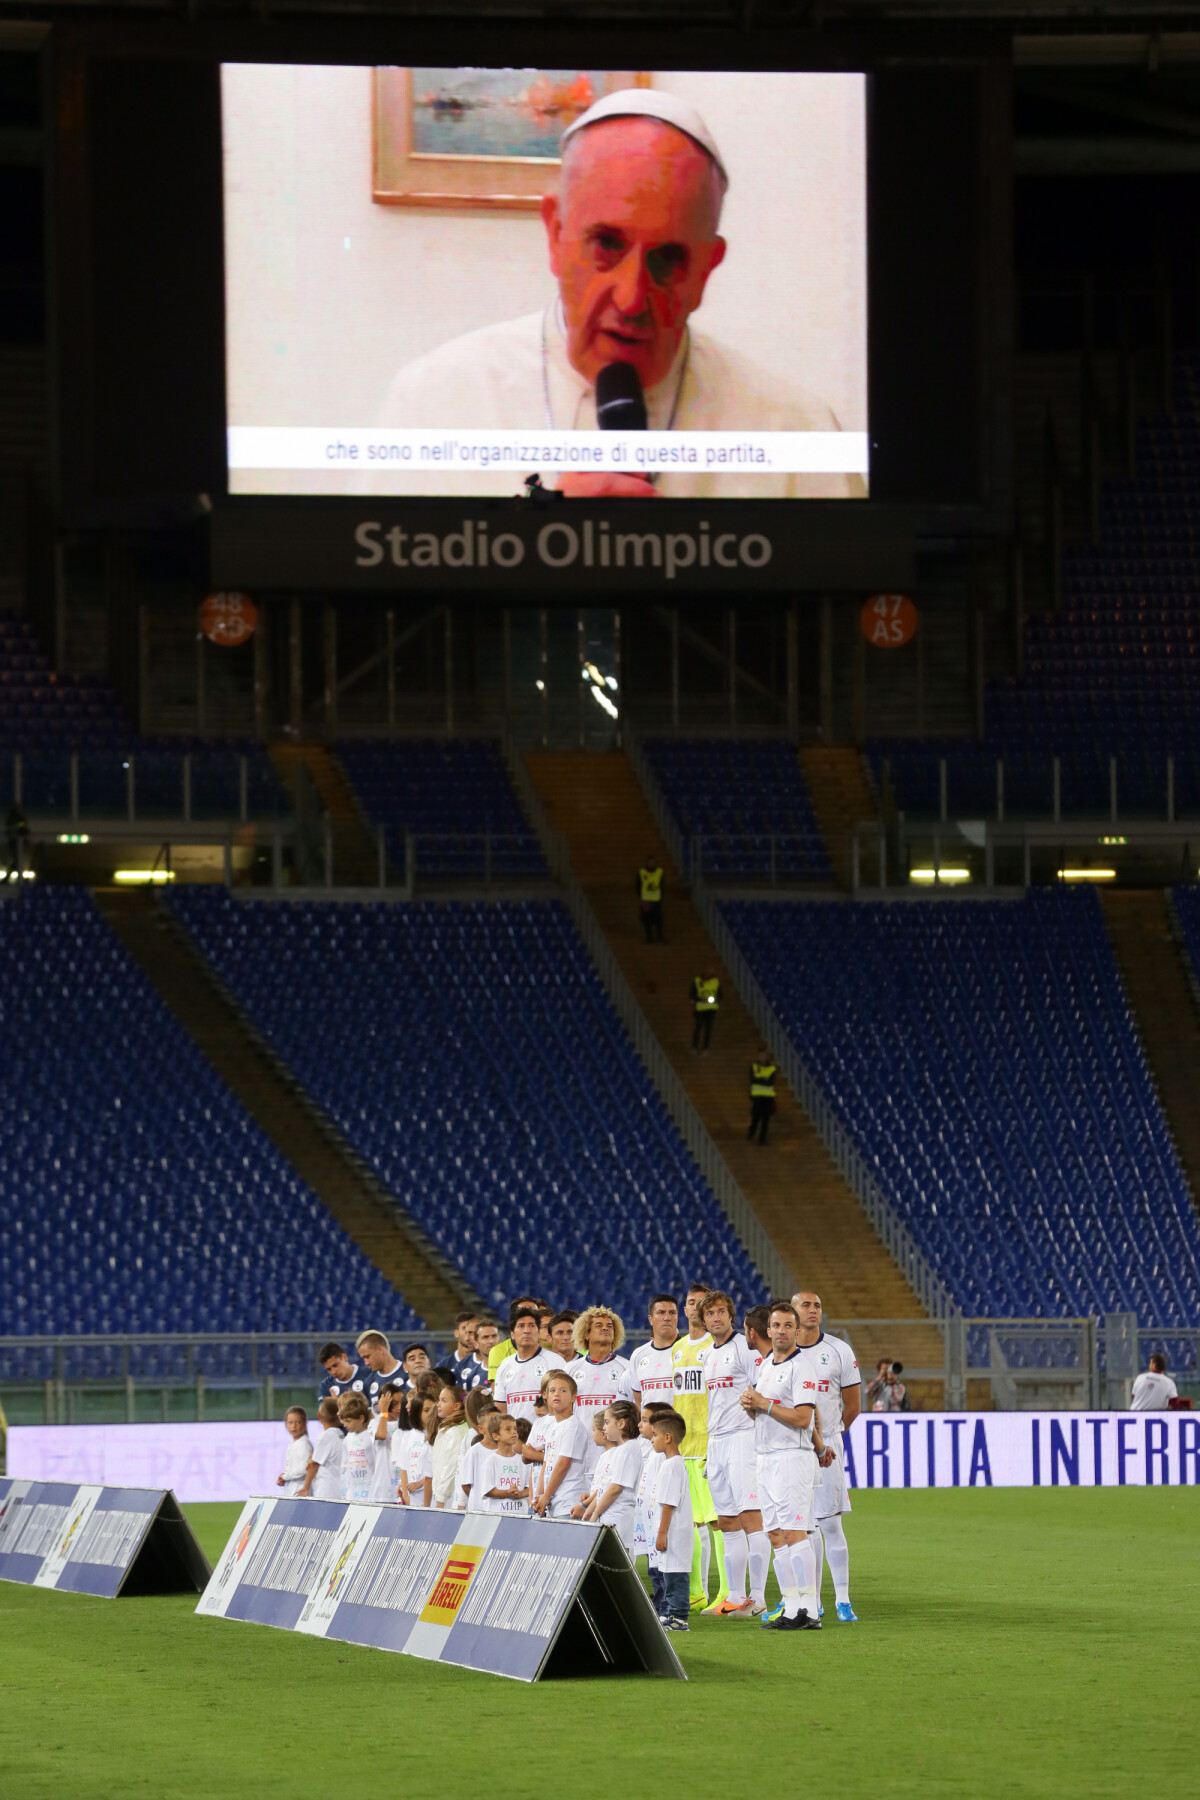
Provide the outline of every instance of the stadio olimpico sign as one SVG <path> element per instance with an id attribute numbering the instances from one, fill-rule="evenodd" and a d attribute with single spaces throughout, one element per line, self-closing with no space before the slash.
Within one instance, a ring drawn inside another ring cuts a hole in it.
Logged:
<path id="1" fill-rule="evenodd" d="M 580 591 L 711 591 L 902 589 L 913 581 L 913 538 L 907 514 L 867 502 L 680 503 L 426 503 L 271 501 L 239 500 L 216 510 L 211 523 L 211 580 L 221 588 L 456 589 L 559 593 L 574 600 Z"/>

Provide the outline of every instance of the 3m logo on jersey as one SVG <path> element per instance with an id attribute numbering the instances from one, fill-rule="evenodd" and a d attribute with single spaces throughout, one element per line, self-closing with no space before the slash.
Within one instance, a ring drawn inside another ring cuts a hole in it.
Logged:
<path id="1" fill-rule="evenodd" d="M 428 1599 L 419 1616 L 422 1622 L 444 1625 L 452 1625 L 485 1553 L 486 1546 L 472 1546 L 456 1545 L 447 1557 Z"/>

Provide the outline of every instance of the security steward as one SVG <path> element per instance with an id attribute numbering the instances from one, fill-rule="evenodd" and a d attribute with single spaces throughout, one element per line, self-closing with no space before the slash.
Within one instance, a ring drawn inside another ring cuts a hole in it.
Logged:
<path id="1" fill-rule="evenodd" d="M 699 975 L 693 978 L 690 991 L 693 1014 L 692 1050 L 707 1052 L 710 1048 L 713 1025 L 720 1006 L 720 981 L 711 968 L 706 966 Z"/>
<path id="2" fill-rule="evenodd" d="M 646 943 L 663 942 L 663 893 L 664 871 L 654 857 L 650 855 L 639 870 L 637 880 L 641 919 Z"/>
<path id="3" fill-rule="evenodd" d="M 759 1144 L 766 1146 L 769 1123 L 775 1111 L 775 1081 L 777 1069 L 765 1045 L 761 1045 L 750 1067 L 750 1093 L 752 1113 L 747 1138 L 753 1142 L 757 1132 Z"/>

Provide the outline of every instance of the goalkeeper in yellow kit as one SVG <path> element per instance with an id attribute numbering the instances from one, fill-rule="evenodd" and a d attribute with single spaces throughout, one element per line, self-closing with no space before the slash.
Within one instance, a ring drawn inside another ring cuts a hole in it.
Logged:
<path id="1" fill-rule="evenodd" d="M 709 1605 L 708 1586 L 710 1547 L 715 1544 L 718 1569 L 719 1587 L 715 1602 L 725 1599 L 728 1593 L 722 1534 L 708 1529 L 718 1518 L 705 1475 L 707 1448 L 707 1394 L 702 1363 L 714 1340 L 704 1326 L 701 1309 L 709 1291 L 707 1284 L 697 1283 L 688 1289 L 683 1306 L 689 1334 L 678 1339 L 672 1351 L 674 1408 L 686 1420 L 687 1430 L 682 1449 L 689 1482 L 695 1534 L 689 1605 L 693 1611 Z"/>

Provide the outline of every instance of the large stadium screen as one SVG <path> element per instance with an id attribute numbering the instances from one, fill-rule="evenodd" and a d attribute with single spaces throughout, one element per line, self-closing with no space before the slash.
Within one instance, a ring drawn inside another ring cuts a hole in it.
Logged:
<path id="1" fill-rule="evenodd" d="M 231 494 L 515 495 L 531 476 L 571 497 L 852 498 L 868 494 L 866 80 L 862 74 L 224 64 L 222 71 L 228 478 Z"/>

